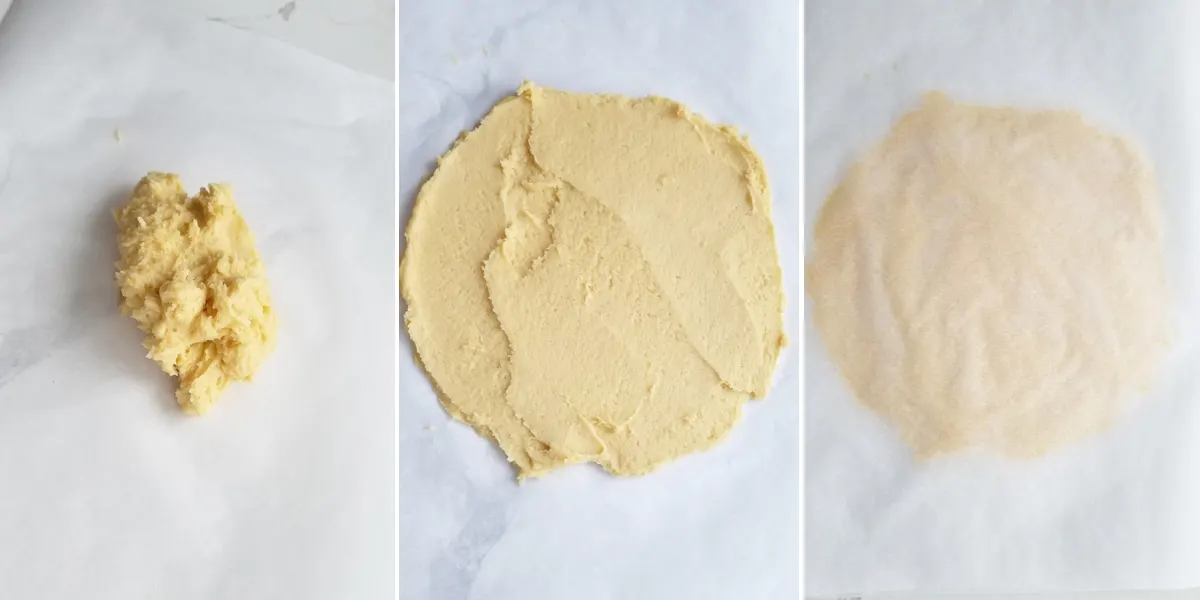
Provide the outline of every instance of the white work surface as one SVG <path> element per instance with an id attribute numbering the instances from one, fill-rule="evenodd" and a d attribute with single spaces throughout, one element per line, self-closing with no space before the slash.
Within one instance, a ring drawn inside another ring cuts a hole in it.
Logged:
<path id="1" fill-rule="evenodd" d="M 709 119 L 738 126 L 764 158 L 774 195 L 773 212 L 786 285 L 786 330 L 793 345 L 782 354 L 773 387 L 764 399 L 749 402 L 730 436 L 711 451 L 690 455 L 641 478 L 616 478 L 591 465 L 576 465 L 517 486 L 515 472 L 495 445 L 446 415 L 424 373 L 415 364 L 406 334 L 401 344 L 400 450 L 400 514 L 401 597 L 427 600 L 576 599 L 654 598 L 791 600 L 799 596 L 799 405 L 799 273 L 798 6 L 793 0 L 741 2 L 684 0 L 542 1 L 475 2 L 411 0 L 400 6 L 400 191 L 402 224 L 406 224 L 417 187 L 463 129 L 473 128 L 495 102 L 514 92 L 523 79 L 571 91 L 667 96 L 683 102 Z"/>
<path id="2" fill-rule="evenodd" d="M 0 452 L 0 598 L 70 599 L 357 598 L 382 600 L 394 597 L 394 342 L 395 313 L 394 198 L 394 85 L 268 38 L 175 12 L 152 0 L 138 5 L 87 0 L 19 0 L 0 24 Z M 119 315 L 115 282 L 116 230 L 111 211 L 125 200 L 137 179 L 151 169 L 177 171 L 191 193 L 210 181 L 228 182 L 259 244 L 279 320 L 278 345 L 252 384 L 235 383 L 205 418 L 185 417 L 174 404 L 173 381 L 147 358 L 134 322 Z"/>
<path id="3" fill-rule="evenodd" d="M 819 207 L 855 156 L 881 137 L 900 114 L 916 105 L 923 90 L 940 89 L 971 102 L 1078 109 L 1091 121 L 1133 139 L 1155 163 L 1168 222 L 1168 268 L 1177 305 L 1172 353 L 1145 403 L 1104 434 L 1031 462 L 1010 462 L 976 451 L 916 465 L 896 434 L 853 399 L 812 331 L 806 341 L 806 576 L 810 595 L 853 597 L 862 592 L 908 590 L 916 593 L 866 595 L 870 598 L 962 598 L 966 596 L 931 596 L 935 592 L 1060 592 L 1038 596 L 973 596 L 992 598 L 1058 598 L 1144 600 L 1200 597 L 1196 592 L 1066 594 L 1082 590 L 1169 589 L 1200 585 L 1200 411 L 1195 366 L 1200 357 L 1195 267 L 1197 218 L 1194 146 L 1200 132 L 1195 110 L 1200 84 L 1199 4 L 1188 2 L 962 2 L 955 0 L 911 2 L 829 0 L 810 2 L 806 6 L 805 213 L 809 233 Z"/>

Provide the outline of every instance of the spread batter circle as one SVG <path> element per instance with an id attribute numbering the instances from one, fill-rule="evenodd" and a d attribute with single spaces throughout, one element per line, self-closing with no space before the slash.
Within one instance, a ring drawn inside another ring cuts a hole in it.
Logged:
<path id="1" fill-rule="evenodd" d="M 430 376 L 447 411 L 498 443 L 521 476 L 538 475 L 568 464 L 590 461 L 617 475 L 643 475 L 669 459 L 713 446 L 733 427 L 747 398 L 765 395 L 783 344 L 782 283 L 771 219 L 770 193 L 761 159 L 733 128 L 713 125 L 672 100 L 561 92 L 525 83 L 514 96 L 499 102 L 476 129 L 460 138 L 419 192 L 408 228 L 399 284 L 408 308 L 404 318 L 420 362 Z"/>
<path id="2" fill-rule="evenodd" d="M 1032 457 L 1105 429 L 1148 386 L 1168 343 L 1169 312 L 1162 219 L 1152 170 L 1126 141 L 1088 125 L 1075 112 L 982 107 L 959 103 L 940 93 L 930 93 L 919 108 L 904 116 L 880 144 L 861 157 L 826 201 L 816 223 L 812 256 L 806 270 L 806 288 L 812 299 L 814 322 L 828 353 L 860 401 L 897 429 L 921 458 L 972 446 L 986 447 L 1013 457 Z"/>

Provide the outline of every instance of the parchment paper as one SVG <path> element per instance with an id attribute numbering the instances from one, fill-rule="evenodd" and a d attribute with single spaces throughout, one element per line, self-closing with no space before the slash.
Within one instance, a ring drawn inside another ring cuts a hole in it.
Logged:
<path id="1" fill-rule="evenodd" d="M 394 596 L 394 343 L 394 88 L 300 51 L 218 24 L 168 16 L 150 4 L 72 0 L 19 0 L 0 26 L 0 597 L 49 599 L 390 598 Z M 111 214 L 147 170 L 178 171 L 191 192 L 212 181 L 228 182 L 259 244 L 279 316 L 278 347 L 251 384 L 234 384 L 207 417 L 187 418 L 173 403 L 174 382 L 145 356 L 135 323 L 119 315 L 115 282 L 116 228 Z"/>
<path id="2" fill-rule="evenodd" d="M 1128 137 L 1146 150 L 1155 165 L 1168 221 L 1168 265 L 1176 304 L 1174 348 L 1146 401 L 1104 435 L 1031 462 L 1011 462 L 977 451 L 918 465 L 890 427 L 853 400 L 806 317 L 806 573 L 808 594 L 827 595 L 889 590 L 1032 591 L 1171 588 L 1200 585 L 1200 409 L 1196 374 L 1200 356 L 1195 269 L 1197 216 L 1195 153 L 1200 76 L 1196 37 L 1199 5 L 1190 2 L 1004 1 L 853 1 L 809 1 L 805 21 L 806 231 L 810 233 L 820 205 L 857 154 L 882 137 L 897 117 L 917 104 L 921 91 L 940 88 L 959 98 L 982 103 L 1077 109 L 1094 123 Z"/>
<path id="3" fill-rule="evenodd" d="M 765 399 L 750 402 L 730 436 L 714 450 L 684 458 L 640 479 L 615 478 L 590 465 L 575 466 L 517 486 L 513 470 L 496 447 L 444 413 L 424 373 L 413 363 L 411 343 L 402 331 L 400 433 L 401 597 L 437 600 L 531 598 L 614 599 L 618 598 L 793 599 L 799 595 L 798 298 L 799 294 L 798 5 L 790 0 L 741 2 L 682 0 L 589 2 L 548 0 L 500 2 L 404 2 L 400 7 L 400 76 L 401 219 L 405 226 L 417 188 L 462 129 L 473 128 L 495 102 L 513 93 L 523 79 L 572 91 L 662 95 L 681 101 L 709 119 L 739 126 L 764 158 L 774 195 L 773 213 L 786 284 L 786 330 L 792 342 L 781 358 L 774 385 Z"/>

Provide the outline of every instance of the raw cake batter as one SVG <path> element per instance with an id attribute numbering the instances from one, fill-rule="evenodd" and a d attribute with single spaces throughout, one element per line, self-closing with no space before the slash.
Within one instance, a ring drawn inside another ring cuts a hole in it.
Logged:
<path id="1" fill-rule="evenodd" d="M 1032 456 L 1104 429 L 1149 382 L 1169 338 L 1162 220 L 1151 169 L 1125 141 L 1087 125 L 1076 113 L 976 107 L 934 93 L 926 96 L 921 107 L 903 117 L 881 144 L 863 155 L 825 203 L 815 227 L 814 250 L 806 275 L 815 323 L 828 352 L 859 400 L 894 426 L 922 458 L 974 445 L 989 447 L 1011 456 Z"/>
<path id="2" fill-rule="evenodd" d="M 579 461 L 591 461 L 618 475 L 644 474 L 667 460 L 714 445 L 733 427 L 745 399 L 765 395 L 782 345 L 782 287 L 770 216 L 770 195 L 761 160 L 733 128 L 715 126 L 668 99 L 569 94 L 526 83 L 457 142 L 419 193 L 407 231 L 407 249 L 401 265 L 401 289 L 408 306 L 406 322 L 420 361 L 430 375 L 447 410 L 499 444 L 523 477 Z"/>
<path id="3" fill-rule="evenodd" d="M 176 401 L 187 413 L 204 414 L 231 381 L 249 381 L 274 345 L 276 325 L 264 270 L 251 233 L 241 217 L 226 186 L 212 184 L 190 199 L 175 174 L 150 173 L 137 184 L 127 205 L 115 213 L 119 229 L 119 258 L 116 276 L 122 297 L 121 313 L 133 317 L 146 336 L 144 344 L 152 358 L 169 374 L 180 378 Z"/>

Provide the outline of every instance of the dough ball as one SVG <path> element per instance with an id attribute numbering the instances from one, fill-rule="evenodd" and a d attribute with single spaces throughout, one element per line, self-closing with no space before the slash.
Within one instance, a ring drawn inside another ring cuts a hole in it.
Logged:
<path id="1" fill-rule="evenodd" d="M 119 231 L 120 258 L 115 267 L 123 314 L 132 317 L 146 335 L 144 345 L 149 351 L 148 357 L 158 363 L 166 373 L 179 378 L 177 402 L 187 413 L 204 414 L 231 381 L 249 381 L 275 343 L 276 323 L 264 270 L 251 233 L 239 213 L 228 188 L 214 183 L 189 199 L 176 174 L 150 173 L 137 184 L 127 205 L 115 213 Z"/>
<path id="2" fill-rule="evenodd" d="M 1168 342 L 1168 297 L 1164 261 L 1163 226 L 1151 168 L 1125 141 L 1096 129 L 1071 112 L 988 108 L 961 104 L 937 93 L 927 95 L 919 108 L 901 118 L 884 141 L 861 157 L 827 200 L 817 222 L 806 284 L 818 333 L 858 400 L 895 427 L 921 458 L 976 445 L 1016 457 L 1031 457 L 1105 429 L 1149 383 Z"/>

